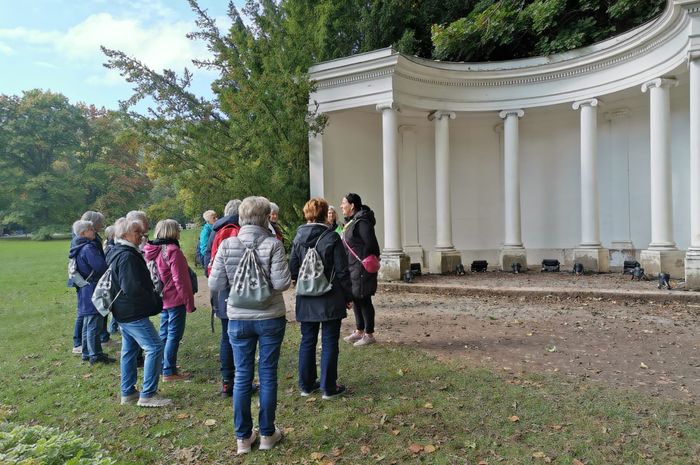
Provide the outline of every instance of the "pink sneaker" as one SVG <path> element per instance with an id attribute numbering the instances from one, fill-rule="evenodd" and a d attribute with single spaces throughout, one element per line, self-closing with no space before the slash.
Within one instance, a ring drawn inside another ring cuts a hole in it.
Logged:
<path id="1" fill-rule="evenodd" d="M 364 331 L 355 330 L 353 333 L 348 336 L 344 337 L 344 341 L 348 342 L 349 343 L 354 343 L 362 339 L 363 335 L 365 334 Z"/>
<path id="2" fill-rule="evenodd" d="M 372 334 L 371 334 L 366 333 L 362 336 L 363 337 L 353 344 L 353 346 L 358 347 L 372 344 L 376 343 L 376 340 Z"/>

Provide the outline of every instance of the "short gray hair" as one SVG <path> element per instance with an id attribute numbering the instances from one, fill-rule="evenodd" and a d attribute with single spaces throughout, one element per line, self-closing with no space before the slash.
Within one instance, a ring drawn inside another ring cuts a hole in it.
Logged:
<path id="1" fill-rule="evenodd" d="M 105 228 L 105 235 L 107 240 L 113 240 L 115 235 L 115 225 L 110 225 Z"/>
<path id="2" fill-rule="evenodd" d="M 147 214 L 143 211 L 133 210 L 128 212 L 125 219 L 132 221 L 136 220 L 140 221 L 143 229 L 148 229 L 149 220 Z"/>
<path id="3" fill-rule="evenodd" d="M 91 221 L 96 230 L 100 230 L 104 227 L 105 219 L 104 215 L 102 213 L 95 211 L 86 211 L 82 216 L 80 220 Z"/>
<path id="4" fill-rule="evenodd" d="M 237 214 L 240 206 L 242 202 L 241 201 L 240 199 L 234 199 L 229 201 L 226 205 L 224 209 L 224 214 L 225 216 L 229 216 Z"/>
<path id="5" fill-rule="evenodd" d="M 272 212 L 279 212 L 279 207 L 276 203 L 272 202 L 270 202 L 271 213 Z"/>
<path id="6" fill-rule="evenodd" d="M 241 226 L 246 225 L 256 225 L 264 228 L 268 228 L 269 216 L 271 209 L 270 202 L 267 198 L 258 196 L 252 196 L 244 199 L 238 208 L 239 216 L 239 222 Z"/>
<path id="7" fill-rule="evenodd" d="M 78 220 L 73 223 L 72 228 L 73 233 L 77 236 L 79 236 L 86 231 L 91 229 L 95 229 L 93 223 L 87 220 Z"/>
<path id="8" fill-rule="evenodd" d="M 145 226 L 140 220 L 134 219 L 123 218 L 118 219 L 115 223 L 115 238 L 123 239 L 128 233 L 132 232 L 137 228 L 145 231 Z"/>

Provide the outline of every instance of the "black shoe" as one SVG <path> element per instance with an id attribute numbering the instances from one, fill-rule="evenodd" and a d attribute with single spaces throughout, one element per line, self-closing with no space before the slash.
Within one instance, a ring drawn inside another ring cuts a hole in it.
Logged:
<path id="1" fill-rule="evenodd" d="M 311 389 L 307 390 L 302 388 L 301 390 L 300 388 L 300 395 L 303 397 L 307 397 L 309 396 L 320 389 L 320 383 L 315 381 Z"/>
<path id="2" fill-rule="evenodd" d="M 337 385 L 336 388 L 335 392 L 332 393 L 328 392 L 323 394 L 322 397 L 323 400 L 327 400 L 332 399 L 338 397 L 343 394 L 346 390 L 346 387 L 343 385 Z"/>
<path id="3" fill-rule="evenodd" d="M 226 398 L 232 397 L 233 395 L 233 381 L 222 381 L 222 387 L 220 393 L 221 397 Z"/>
<path id="4" fill-rule="evenodd" d="M 98 363 L 103 364 L 110 364 L 116 362 L 116 359 L 109 357 L 105 355 L 101 355 L 103 356 L 98 356 L 90 359 L 89 362 L 91 366 Z"/>

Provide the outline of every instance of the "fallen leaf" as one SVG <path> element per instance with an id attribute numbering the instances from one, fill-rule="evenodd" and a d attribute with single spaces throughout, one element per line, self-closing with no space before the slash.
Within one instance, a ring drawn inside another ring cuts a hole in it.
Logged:
<path id="1" fill-rule="evenodd" d="M 481 460 L 476 464 L 479 465 L 488 465 L 488 462 L 485 460 Z"/>
<path id="2" fill-rule="evenodd" d="M 340 457 L 342 453 L 342 450 L 338 448 L 334 448 L 331 452 L 331 456 L 332 455 L 335 457 Z"/>
<path id="3" fill-rule="evenodd" d="M 361 453 L 365 455 L 369 454 L 371 450 L 369 446 L 365 445 L 361 446 Z"/>
<path id="4" fill-rule="evenodd" d="M 649 367 L 643 362 L 640 363 L 640 368 L 642 369 L 646 369 Z"/>
<path id="5" fill-rule="evenodd" d="M 400 430 L 392 430 L 391 433 L 396 436 L 398 436 L 400 434 Z"/>
<path id="6" fill-rule="evenodd" d="M 312 403 L 317 401 L 317 398 L 315 397 L 308 397 L 305 402 L 308 403 Z"/>
<path id="7" fill-rule="evenodd" d="M 434 445 L 430 444 L 429 444 L 424 447 L 424 451 L 427 453 L 432 453 L 436 451 L 436 447 Z"/>
<path id="8" fill-rule="evenodd" d="M 552 353 L 557 351 L 557 347 L 554 345 L 550 346 L 546 346 L 545 348 L 548 352 Z"/>
<path id="9" fill-rule="evenodd" d="M 433 404 L 429 402 L 424 404 L 424 408 L 429 409 L 433 409 Z"/>
<path id="10" fill-rule="evenodd" d="M 214 419 L 208 419 L 203 423 L 207 426 L 213 426 L 217 424 L 217 421 Z"/>
<path id="11" fill-rule="evenodd" d="M 421 452 L 424 448 L 420 445 L 415 443 L 413 443 L 409 446 L 409 450 L 414 454 L 417 454 Z"/>
<path id="12" fill-rule="evenodd" d="M 400 376 L 404 376 L 404 371 L 401 369 L 400 368 L 397 372 L 398 375 Z"/>
<path id="13" fill-rule="evenodd" d="M 190 415 L 186 413 L 181 413 L 177 415 L 176 418 L 182 420 L 182 419 L 186 419 L 190 417 Z"/>
<path id="14" fill-rule="evenodd" d="M 92 373 L 87 373 L 83 375 L 83 378 L 87 379 L 88 378 L 92 377 Z"/>
<path id="15" fill-rule="evenodd" d="M 310 456 L 312 460 L 320 461 L 324 456 L 324 454 L 319 452 L 312 452 Z"/>
<path id="16" fill-rule="evenodd" d="M 325 459 L 322 463 L 322 465 L 335 465 L 335 462 L 330 459 Z"/>
<path id="17" fill-rule="evenodd" d="M 509 417 L 508 416 L 509 421 L 514 422 L 518 422 L 520 420 L 518 416 L 514 415 Z"/>
<path id="18" fill-rule="evenodd" d="M 573 459 L 572 464 L 573 465 L 584 465 L 584 463 L 577 459 Z"/>
<path id="19" fill-rule="evenodd" d="M 537 451 L 532 454 L 533 459 L 534 458 L 543 458 L 547 455 L 543 452 L 541 451 Z"/>

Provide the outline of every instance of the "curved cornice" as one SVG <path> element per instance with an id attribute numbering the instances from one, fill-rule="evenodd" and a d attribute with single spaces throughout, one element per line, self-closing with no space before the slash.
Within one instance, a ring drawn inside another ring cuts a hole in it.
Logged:
<path id="1" fill-rule="evenodd" d="M 557 55 L 491 63 L 448 63 L 406 56 L 387 48 L 319 64 L 310 68 L 310 78 L 316 82 L 316 90 L 310 100 L 319 103 L 321 112 L 372 104 L 391 99 L 399 104 L 423 110 L 443 108 L 455 111 L 500 110 L 504 108 L 524 108 L 565 103 L 592 98 L 637 86 L 671 72 L 688 59 L 688 53 L 700 48 L 700 1 L 670 0 L 666 9 L 658 18 L 637 28 L 597 44 Z"/>

